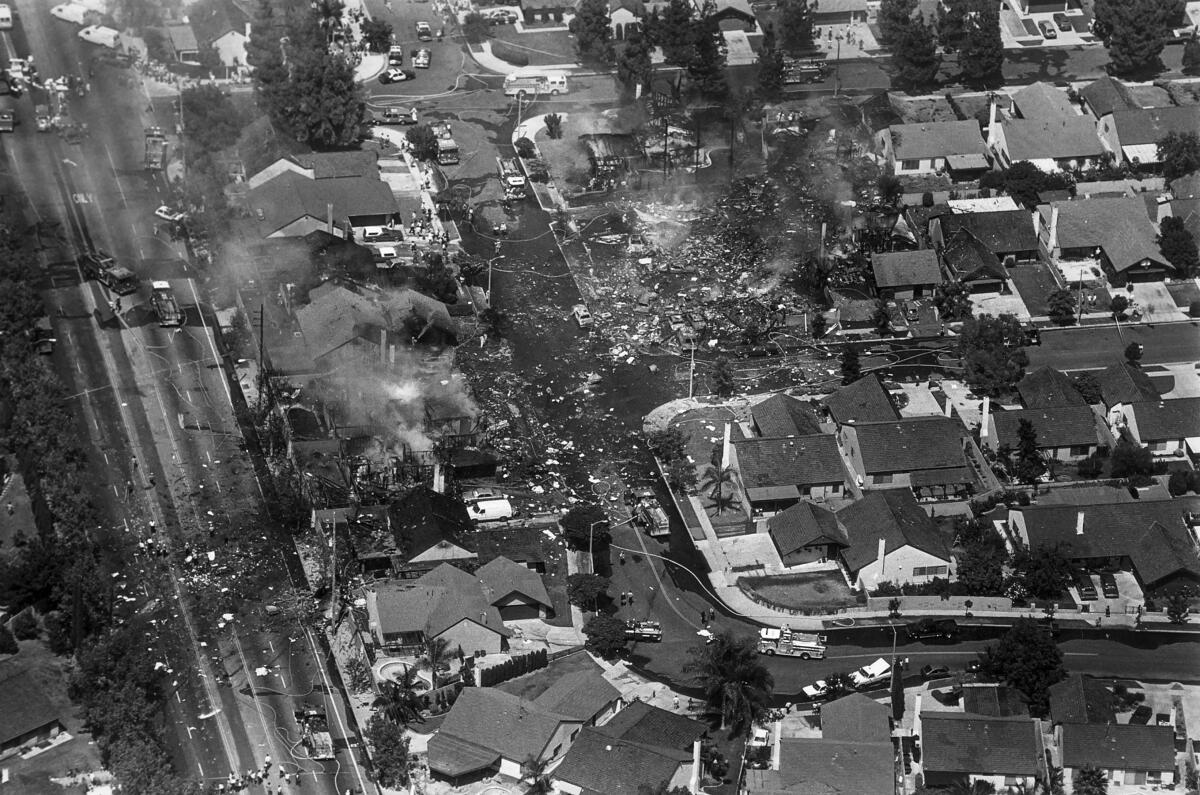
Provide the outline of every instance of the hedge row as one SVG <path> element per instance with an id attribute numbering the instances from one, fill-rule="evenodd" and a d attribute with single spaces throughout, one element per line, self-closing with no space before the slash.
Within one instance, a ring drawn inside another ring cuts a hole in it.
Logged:
<path id="1" fill-rule="evenodd" d="M 478 686 L 483 687 L 494 686 L 527 673 L 546 667 L 548 663 L 548 652 L 544 648 L 522 655 L 513 657 L 498 665 L 478 670 Z"/>
<path id="2" fill-rule="evenodd" d="M 507 62 L 520 67 L 528 66 L 530 62 L 528 54 L 515 46 L 502 40 L 493 40 L 491 44 L 492 54 L 497 57 Z"/>

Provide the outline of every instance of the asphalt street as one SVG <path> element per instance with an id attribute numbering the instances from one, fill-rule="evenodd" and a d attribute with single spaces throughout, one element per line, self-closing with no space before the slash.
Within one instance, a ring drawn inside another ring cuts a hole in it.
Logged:
<path id="1" fill-rule="evenodd" d="M 1072 328 L 1060 330 L 1045 329 L 1041 336 L 1041 345 L 1026 348 L 1032 369 L 1041 366 L 1050 366 L 1065 370 L 1100 369 L 1123 359 L 1123 351 L 1132 341 L 1143 344 L 1142 365 L 1192 363 L 1200 362 L 1200 320 L 1175 323 L 1155 323 L 1096 328 Z"/>

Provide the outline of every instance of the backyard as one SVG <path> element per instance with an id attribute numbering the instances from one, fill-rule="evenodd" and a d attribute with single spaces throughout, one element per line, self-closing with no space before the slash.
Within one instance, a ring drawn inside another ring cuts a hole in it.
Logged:
<path id="1" fill-rule="evenodd" d="M 738 584 L 747 588 L 769 603 L 787 609 L 818 613 L 832 613 L 841 608 L 858 605 L 859 600 L 839 571 L 828 570 L 761 577 L 741 577 Z"/>

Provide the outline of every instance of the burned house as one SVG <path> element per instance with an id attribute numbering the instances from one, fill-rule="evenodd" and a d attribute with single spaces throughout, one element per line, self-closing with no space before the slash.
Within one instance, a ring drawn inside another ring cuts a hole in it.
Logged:
<path id="1" fill-rule="evenodd" d="M 380 577 L 394 575 L 402 579 L 416 579 L 444 563 L 450 562 L 471 567 L 476 563 L 477 557 L 472 539 L 473 526 L 465 505 L 455 497 L 439 493 L 425 486 L 418 486 L 388 506 L 328 510 L 314 512 L 314 522 L 322 523 L 318 527 L 327 538 L 334 532 L 348 548 L 364 574 Z"/>
<path id="2" fill-rule="evenodd" d="M 629 133 L 598 132 L 585 134 L 580 137 L 587 154 L 593 178 L 602 179 L 618 179 L 625 173 L 636 170 L 645 157 L 644 153 L 635 136 Z"/>

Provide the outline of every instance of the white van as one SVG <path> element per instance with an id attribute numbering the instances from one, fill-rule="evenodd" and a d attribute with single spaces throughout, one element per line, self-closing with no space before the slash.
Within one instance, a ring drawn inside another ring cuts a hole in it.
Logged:
<path id="1" fill-rule="evenodd" d="M 11 30 L 14 26 L 13 12 L 11 6 L 4 4 L 0 4 L 0 30 Z"/>
<path id="2" fill-rule="evenodd" d="M 119 42 L 119 32 L 114 29 L 97 25 L 91 25 L 84 28 L 77 33 L 78 37 L 87 42 L 93 44 L 103 46 L 110 49 L 116 49 Z"/>
<path id="3" fill-rule="evenodd" d="M 86 25 L 90 12 L 85 6 L 75 3 L 64 3 L 51 8 L 50 14 L 60 20 L 66 21 L 78 25 Z"/>

